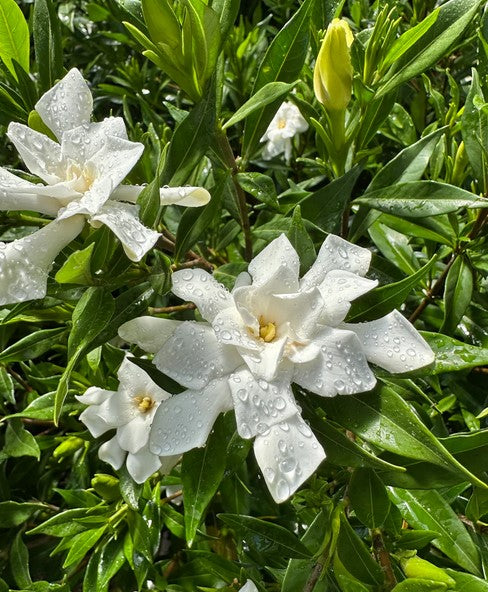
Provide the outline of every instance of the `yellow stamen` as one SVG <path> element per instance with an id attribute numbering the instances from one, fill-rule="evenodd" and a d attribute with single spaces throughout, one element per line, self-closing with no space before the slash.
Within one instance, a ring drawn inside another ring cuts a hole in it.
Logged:
<path id="1" fill-rule="evenodd" d="M 284 129 L 286 126 L 286 120 L 284 119 L 280 119 L 278 122 L 278 126 L 277 124 L 278 129 Z"/>
<path id="2" fill-rule="evenodd" d="M 141 413 L 146 413 L 152 409 L 155 403 L 153 399 L 149 396 L 145 395 L 140 395 L 133 398 L 136 404 L 138 409 Z"/>
<path id="3" fill-rule="evenodd" d="M 273 341 L 276 336 L 276 325 L 272 322 L 267 322 L 260 316 L 259 323 L 260 327 L 259 332 L 260 337 L 267 343 Z"/>

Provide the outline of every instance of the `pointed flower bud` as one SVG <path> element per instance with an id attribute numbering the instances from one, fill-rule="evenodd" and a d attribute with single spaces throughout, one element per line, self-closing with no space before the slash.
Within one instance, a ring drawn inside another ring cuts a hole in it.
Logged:
<path id="1" fill-rule="evenodd" d="M 316 61 L 314 72 L 314 91 L 317 98 L 328 111 L 340 111 L 346 108 L 351 98 L 353 71 L 350 54 L 350 48 L 353 41 L 353 34 L 345 20 L 336 18 L 329 25 Z"/>

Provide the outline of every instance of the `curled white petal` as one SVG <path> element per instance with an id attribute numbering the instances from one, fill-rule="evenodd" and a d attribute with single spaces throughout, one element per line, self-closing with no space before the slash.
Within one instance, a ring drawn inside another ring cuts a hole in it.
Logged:
<path id="1" fill-rule="evenodd" d="M 137 213 L 138 208 L 133 205 L 109 200 L 100 208 L 97 213 L 90 218 L 90 223 L 96 227 L 103 224 L 110 228 L 121 242 L 125 252 L 129 259 L 133 261 L 140 261 L 145 254 L 154 246 L 160 235 L 160 234 L 146 227 L 139 221 Z"/>
<path id="2" fill-rule="evenodd" d="M 162 349 L 165 344 L 177 328 L 183 322 L 170 319 L 163 319 L 147 316 L 134 319 L 127 322 L 120 326 L 118 332 L 121 338 L 130 343 L 134 343 L 144 350 L 151 353 L 155 353 Z"/>
<path id="3" fill-rule="evenodd" d="M 255 438 L 254 449 L 255 455 L 273 499 L 278 503 L 285 501 L 314 473 L 326 456 L 324 451 L 307 424 L 303 421 L 298 414 L 272 427 L 267 434 Z"/>
<path id="4" fill-rule="evenodd" d="M 100 459 L 109 464 L 117 471 L 123 464 L 126 458 L 127 452 L 122 449 L 119 445 L 115 436 L 113 438 L 102 444 L 99 449 L 98 453 Z"/>
<path id="5" fill-rule="evenodd" d="M 0 243 L 0 305 L 42 298 L 46 294 L 48 274 L 58 253 L 80 233 L 84 224 L 84 219 L 80 217 L 73 217 L 68 220 L 62 221 L 55 220 L 32 234 L 9 243 Z"/>
<path id="6" fill-rule="evenodd" d="M 434 362 L 435 357 L 431 348 L 410 322 L 399 312 L 395 310 L 382 318 L 370 322 L 354 324 L 344 324 L 345 328 L 356 333 L 363 347 L 367 359 L 373 363 L 393 373 L 405 373 L 426 366 Z"/>
<path id="7" fill-rule="evenodd" d="M 66 76 L 42 96 L 34 107 L 41 117 L 43 121 L 60 140 L 63 132 L 89 122 L 93 108 L 93 99 L 89 88 L 79 70 L 73 68 L 68 72 Z"/>
<path id="8" fill-rule="evenodd" d="M 257 287 L 266 286 L 266 290 L 270 293 L 287 293 L 296 292 L 298 288 L 298 279 L 300 263 L 297 253 L 285 235 L 282 234 L 266 246 L 249 264 L 248 271 L 253 279 L 253 286 Z"/>
<path id="9" fill-rule="evenodd" d="M 158 456 L 150 452 L 148 447 L 146 445 L 136 453 L 128 453 L 126 463 L 128 472 L 136 483 L 143 483 L 154 473 L 159 470 L 161 466 L 161 462 Z"/>

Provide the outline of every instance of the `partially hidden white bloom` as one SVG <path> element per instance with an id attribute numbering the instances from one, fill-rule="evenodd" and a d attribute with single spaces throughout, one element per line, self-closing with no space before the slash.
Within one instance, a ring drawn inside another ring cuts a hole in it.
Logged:
<path id="1" fill-rule="evenodd" d="M 314 264 L 300 281 L 299 276 L 299 257 L 284 234 L 273 241 L 250 262 L 248 270 L 239 276 L 231 294 L 209 274 L 201 269 L 183 270 L 173 273 L 173 292 L 181 298 L 195 303 L 207 323 L 141 317 L 122 325 L 119 331 L 121 337 L 155 354 L 153 364 L 188 389 L 164 402 L 154 419 L 149 446 L 154 453 L 177 455 L 195 447 L 203 446 L 218 414 L 231 409 L 235 410 L 238 432 L 242 438 L 255 438 L 254 453 L 272 495 L 277 502 L 285 501 L 314 471 L 325 457 L 323 449 L 302 417 L 291 390 L 292 381 L 321 396 L 347 395 L 367 391 L 375 387 L 376 379 L 368 364 L 372 362 L 392 372 L 405 372 L 430 364 L 434 358 L 432 350 L 411 324 L 397 310 L 376 321 L 357 324 L 344 323 L 351 301 L 375 287 L 377 282 L 364 277 L 369 267 L 371 253 L 332 234 L 327 237 Z"/>
<path id="2" fill-rule="evenodd" d="M 291 102 L 284 102 L 277 111 L 260 141 L 267 142 L 263 150 L 262 156 L 264 160 L 270 160 L 279 154 L 284 153 L 286 163 L 290 161 L 292 153 L 292 140 L 298 133 L 302 133 L 308 129 L 308 124 L 301 114 L 297 106 Z"/>
<path id="3" fill-rule="evenodd" d="M 259 592 L 258 589 L 252 580 L 247 580 L 245 584 L 240 588 L 240 592 Z"/>
<path id="4" fill-rule="evenodd" d="M 57 254 L 81 232 L 86 220 L 95 228 L 103 224 L 109 227 L 121 242 L 128 257 L 134 261 L 140 260 L 155 243 L 159 234 L 140 223 L 135 203 L 143 187 L 120 184 L 139 159 L 144 149 L 141 143 L 129 141 L 123 119 L 111 116 L 100 122 L 90 122 L 94 102 L 87 84 L 78 69 L 71 69 L 63 79 L 41 97 L 35 107 L 44 122 L 57 138 L 58 142 L 24 125 L 14 122 L 9 125 L 7 135 L 17 149 L 27 168 L 44 183 L 31 183 L 0 167 L 0 210 L 32 210 L 56 219 L 40 230 L 24 238 L 8 243 L 0 242 L 0 305 L 40 298 L 45 295 L 48 273 Z M 174 187 L 160 189 L 161 203 L 200 206 L 208 202 L 210 197 L 206 189 L 195 187 Z"/>
<path id="5" fill-rule="evenodd" d="M 154 383 L 146 372 L 125 357 L 118 371 L 119 387 L 117 391 L 111 391 L 91 386 L 83 395 L 75 397 L 81 402 L 89 406 L 80 414 L 80 419 L 95 438 L 112 429 L 116 429 L 116 434 L 109 440 L 100 446 L 99 457 L 115 469 L 119 469 L 125 461 L 129 473 L 137 483 L 142 483 L 156 471 L 169 472 L 178 460 L 179 456 L 161 458 L 150 451 L 148 444 L 150 429 L 157 409 L 161 402 L 169 398 L 169 394 Z"/>

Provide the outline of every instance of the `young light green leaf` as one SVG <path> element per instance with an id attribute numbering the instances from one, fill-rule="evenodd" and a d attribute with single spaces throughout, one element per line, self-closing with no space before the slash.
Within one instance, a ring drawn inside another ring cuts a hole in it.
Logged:
<path id="1" fill-rule="evenodd" d="M 471 302 L 473 287 L 473 273 L 468 263 L 464 257 L 459 256 L 455 260 L 448 272 L 445 284 L 444 297 L 444 317 L 440 332 L 446 334 L 452 334 L 455 330 Z"/>
<path id="2" fill-rule="evenodd" d="M 74 283 L 86 285 L 93 284 L 93 280 L 90 267 L 90 261 L 93 250 L 95 246 L 95 242 L 91 242 L 85 249 L 74 251 L 68 258 L 56 274 L 55 279 L 58 283 Z"/>
<path id="3" fill-rule="evenodd" d="M 30 39 L 28 26 L 21 10 L 15 0 L 0 0 L 0 58 L 14 77 L 14 78 L 19 79 L 12 62 L 13 59 L 22 67 L 25 72 L 29 72 L 29 63 Z"/>
<path id="4" fill-rule="evenodd" d="M 257 110 L 263 108 L 273 102 L 284 98 L 293 88 L 297 82 L 287 83 L 277 81 L 267 83 L 246 101 L 221 128 L 226 129 L 232 126 L 244 119 Z"/>
<path id="5" fill-rule="evenodd" d="M 438 374 L 446 372 L 453 372 L 478 366 L 483 366 L 488 365 L 488 348 L 479 347 L 470 345 L 453 338 L 438 333 L 424 332 L 421 333 L 435 353 L 435 365 L 431 373 Z"/>
<path id="6" fill-rule="evenodd" d="M 14 418 L 9 421 L 5 435 L 5 443 L 3 451 L 7 456 L 13 457 L 32 456 L 39 460 L 40 456 L 40 451 L 39 446 L 33 434 L 28 431 L 24 428 L 20 419 Z"/>
<path id="7" fill-rule="evenodd" d="M 10 403 L 15 404 L 14 384 L 12 379 L 10 375 L 4 367 L 0 367 L 0 398 Z"/>

